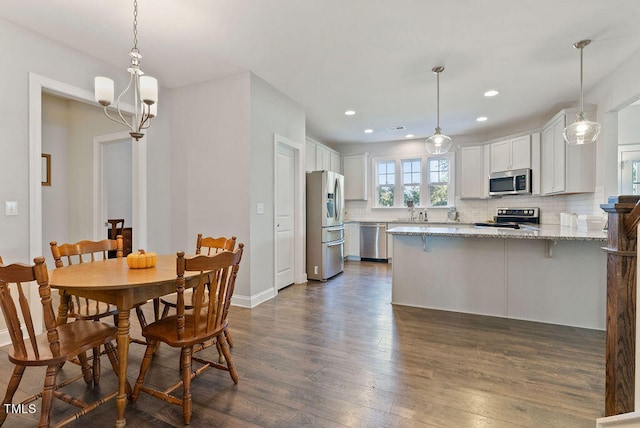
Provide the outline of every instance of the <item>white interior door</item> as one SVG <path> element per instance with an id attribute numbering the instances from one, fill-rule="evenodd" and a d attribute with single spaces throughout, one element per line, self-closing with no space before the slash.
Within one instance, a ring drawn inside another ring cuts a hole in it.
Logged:
<path id="1" fill-rule="evenodd" d="M 640 194 L 640 145 L 629 145 L 627 146 L 619 146 L 619 193 L 625 195 L 636 195 Z"/>
<path id="2" fill-rule="evenodd" d="M 104 145 L 102 164 L 103 174 L 103 208 L 105 213 L 101 223 L 106 223 L 108 219 L 124 219 L 124 223 L 125 227 L 132 227 L 132 139 L 128 138 L 123 140 L 117 141 Z M 106 229 L 103 238 L 107 238 Z"/>
<path id="3" fill-rule="evenodd" d="M 276 286 L 278 290 L 294 283 L 294 229 L 295 223 L 294 219 L 295 185 L 294 175 L 295 167 L 294 163 L 295 157 L 294 150 L 278 143 L 276 156 L 275 205 L 276 239 Z"/>

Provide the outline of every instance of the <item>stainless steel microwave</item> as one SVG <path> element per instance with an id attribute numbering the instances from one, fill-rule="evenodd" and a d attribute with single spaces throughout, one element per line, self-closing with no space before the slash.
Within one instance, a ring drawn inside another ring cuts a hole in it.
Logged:
<path id="1" fill-rule="evenodd" d="M 514 170 L 492 173 L 489 179 L 489 195 L 493 196 L 506 195 L 527 194 L 531 194 L 531 169 L 522 169 L 518 170 Z"/>

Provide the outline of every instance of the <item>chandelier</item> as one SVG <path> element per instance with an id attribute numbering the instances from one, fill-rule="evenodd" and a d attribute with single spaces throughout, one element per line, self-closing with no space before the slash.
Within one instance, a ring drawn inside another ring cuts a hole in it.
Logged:
<path id="1" fill-rule="evenodd" d="M 137 47 L 137 21 L 138 9 L 137 0 L 134 0 L 133 27 L 133 46 L 129 53 L 131 64 L 127 70 L 130 74 L 129 82 L 125 89 L 121 92 L 116 101 L 115 108 L 117 112 L 117 117 L 113 117 L 107 109 L 114 102 L 114 81 L 110 78 L 99 76 L 95 77 L 95 98 L 98 103 L 103 106 L 105 115 L 114 122 L 119 123 L 129 128 L 131 137 L 137 141 L 144 136 L 143 130 L 149 128 L 151 119 L 157 115 L 158 86 L 155 78 L 145 75 L 140 66 L 141 55 Z M 134 96 L 134 112 L 129 122 L 121 110 L 121 101 L 124 95 L 133 86 Z"/>
<path id="2" fill-rule="evenodd" d="M 599 134 L 601 127 L 599 123 L 587 120 L 584 112 L 583 103 L 583 49 L 591 43 L 591 40 L 586 39 L 575 43 L 573 47 L 580 50 L 580 110 L 574 123 L 566 127 L 563 132 L 563 135 L 566 142 L 571 145 L 578 145 L 595 142 Z"/>
<path id="3" fill-rule="evenodd" d="M 425 148 L 429 154 L 443 154 L 448 152 L 452 144 L 452 140 L 449 136 L 442 134 L 441 129 L 439 126 L 439 75 L 444 70 L 443 66 L 433 67 L 432 71 L 437 75 L 437 123 L 434 135 L 430 136 L 425 142 Z"/>

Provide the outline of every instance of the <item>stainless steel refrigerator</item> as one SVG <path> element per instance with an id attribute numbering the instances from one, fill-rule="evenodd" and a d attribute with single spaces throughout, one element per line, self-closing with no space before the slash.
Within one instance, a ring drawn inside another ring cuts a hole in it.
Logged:
<path id="1" fill-rule="evenodd" d="M 306 173 L 307 222 L 306 226 L 307 232 L 307 279 L 324 281 L 342 272 L 344 268 L 344 181 L 344 177 L 337 173 L 329 171 L 315 171 Z"/>

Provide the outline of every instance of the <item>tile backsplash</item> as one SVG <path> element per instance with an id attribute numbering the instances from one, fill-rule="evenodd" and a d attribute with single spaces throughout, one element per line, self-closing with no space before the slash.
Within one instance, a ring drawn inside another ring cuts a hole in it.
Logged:
<path id="1" fill-rule="evenodd" d="M 480 222 L 492 219 L 498 207 L 540 207 L 541 223 L 546 224 L 560 224 L 560 214 L 564 212 L 568 213 L 605 216 L 599 205 L 606 202 L 603 186 L 597 186 L 594 193 L 551 196 L 521 196 L 517 195 L 486 199 L 481 200 L 456 198 L 456 207 L 459 213 L 460 222 L 467 223 Z M 400 218 L 409 217 L 408 209 L 404 208 L 379 209 L 371 208 L 369 201 L 345 201 L 346 219 L 360 220 L 364 221 L 368 219 L 378 221 L 394 221 Z M 447 222 L 447 209 L 427 208 L 429 222 Z M 416 208 L 416 215 L 424 209 Z"/>

